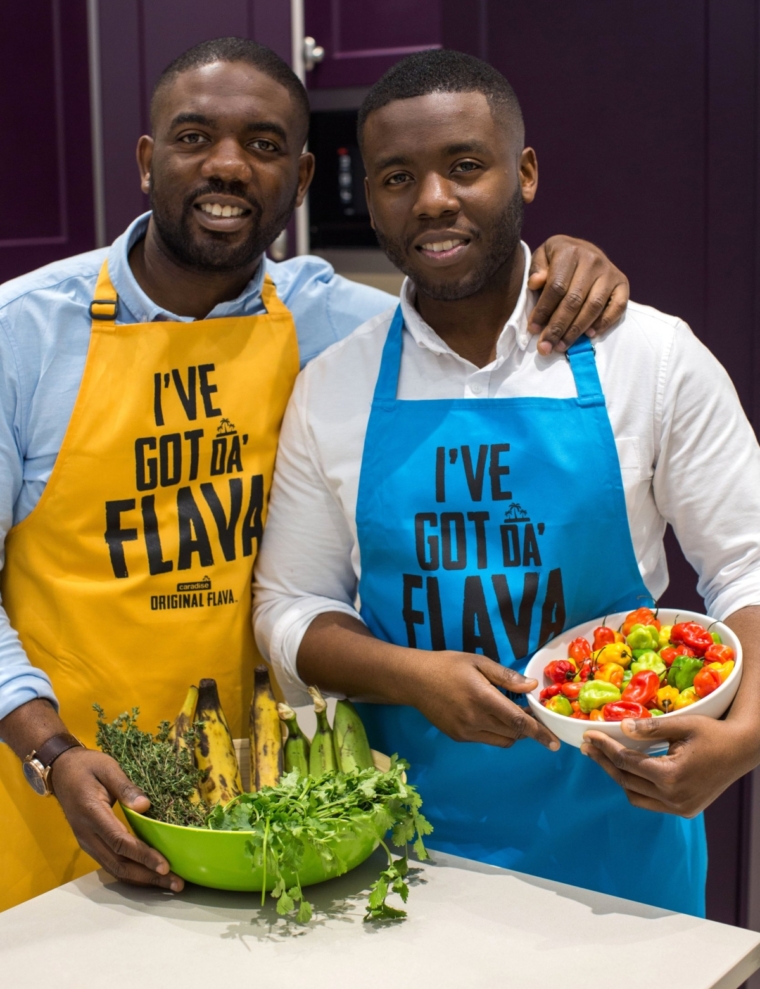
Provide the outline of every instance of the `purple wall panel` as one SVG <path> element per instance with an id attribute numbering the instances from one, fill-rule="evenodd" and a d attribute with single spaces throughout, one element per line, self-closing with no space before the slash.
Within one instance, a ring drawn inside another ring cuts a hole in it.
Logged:
<path id="1" fill-rule="evenodd" d="M 231 35 L 245 37 L 249 29 L 249 0 L 225 0 L 211 4 L 206 0 L 141 0 L 143 23 L 144 78 L 148 97 L 161 72 L 169 62 L 188 48 L 205 40 Z"/>
<path id="2" fill-rule="evenodd" d="M 139 7 L 136 0 L 110 0 L 100 4 L 101 76 L 104 174 L 106 218 L 106 239 L 109 243 L 124 230 L 133 219 L 147 208 L 147 200 L 140 191 L 136 154 L 137 140 L 144 131 L 144 113 L 145 89 L 141 64 L 142 31 Z"/>
<path id="3" fill-rule="evenodd" d="M 703 322 L 702 299 L 693 291 L 704 279 L 703 231 L 705 178 L 704 159 L 705 25 L 704 2 L 663 4 L 657 0 L 640 0 L 636 5 L 599 0 L 578 0 L 568 5 L 548 0 L 514 0 L 508 5 L 493 1 L 489 7 L 489 59 L 508 76 L 524 106 L 528 143 L 537 149 L 540 179 L 537 202 L 527 210 L 527 231 L 533 244 L 562 229 L 599 242 L 631 278 L 633 298 L 669 312 L 676 312 L 700 328 Z"/>
<path id="4" fill-rule="evenodd" d="M 85 0 L 43 0 L 35 5 L 10 5 L 4 10 L 0 44 L 0 122 L 13 152 L 0 157 L 0 182 L 4 188 L 15 190 L 6 200 L 0 219 L 0 282 L 67 255 L 81 252 L 94 247 L 86 7 Z"/>
<path id="5" fill-rule="evenodd" d="M 307 85 L 312 88 L 371 85 L 401 57 L 414 51 L 443 46 L 442 0 L 385 0 L 371 4 L 361 4 L 353 0 L 305 0 L 305 29 L 325 50 L 325 59 L 307 76 Z"/>
<path id="6" fill-rule="evenodd" d="M 760 391 L 757 386 L 760 350 L 756 343 L 757 295 L 760 282 L 756 265 L 758 222 L 757 206 L 758 156 L 758 102 L 757 98 L 758 6 L 755 0 L 721 0 L 709 4 L 707 27 L 708 86 L 706 93 L 707 139 L 705 149 L 706 189 L 704 243 L 705 260 L 704 319 L 698 334 L 729 371 L 756 430 L 760 430 Z"/>
<path id="7" fill-rule="evenodd" d="M 290 65 L 292 62 L 292 48 L 290 6 L 287 0 L 250 0 L 251 8 L 251 20 L 248 36 L 272 49 Z"/>

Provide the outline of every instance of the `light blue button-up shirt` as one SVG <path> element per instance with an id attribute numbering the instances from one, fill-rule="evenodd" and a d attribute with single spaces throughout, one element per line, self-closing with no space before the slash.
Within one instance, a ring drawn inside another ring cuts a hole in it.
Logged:
<path id="1" fill-rule="evenodd" d="M 160 320 L 192 321 L 159 308 L 140 288 L 128 264 L 129 251 L 145 233 L 150 213 L 138 218 L 109 248 L 98 250 L 59 261 L 0 286 L 0 566 L 4 565 L 4 543 L 8 530 L 27 516 L 38 502 L 51 473 L 65 433 L 82 378 L 91 331 L 89 308 L 103 259 L 108 258 L 110 276 L 119 297 L 116 321 L 122 324 Z M 393 296 L 338 276 L 325 260 L 307 255 L 278 264 L 266 259 L 237 299 L 216 305 L 207 318 L 264 313 L 261 292 L 265 271 L 272 277 L 280 299 L 293 312 L 302 365 L 373 316 L 397 303 Z M 47 675 L 31 666 L 4 609 L 0 605 L 0 718 L 37 696 L 56 701 Z"/>

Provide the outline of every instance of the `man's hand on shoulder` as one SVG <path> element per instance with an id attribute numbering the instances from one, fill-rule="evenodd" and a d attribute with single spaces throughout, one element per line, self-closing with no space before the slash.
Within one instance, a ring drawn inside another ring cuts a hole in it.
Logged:
<path id="1" fill-rule="evenodd" d="M 540 335 L 538 346 L 540 354 L 550 354 L 552 350 L 565 351 L 582 333 L 592 337 L 605 332 L 622 317 L 629 299 L 629 282 L 625 275 L 594 244 L 563 235 L 557 235 L 550 238 L 534 252 L 530 268 L 529 289 L 542 292 L 529 318 L 529 332 Z"/>

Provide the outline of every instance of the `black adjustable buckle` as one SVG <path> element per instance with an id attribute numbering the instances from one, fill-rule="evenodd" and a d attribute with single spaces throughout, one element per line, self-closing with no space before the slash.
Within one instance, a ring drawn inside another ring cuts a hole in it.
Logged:
<path id="1" fill-rule="evenodd" d="M 114 319 L 116 314 L 116 302 L 112 299 L 95 299 L 90 303 L 89 310 L 90 318 L 97 320 L 110 321 Z M 99 313 L 94 311 L 94 306 L 109 306 L 111 311 L 108 313 Z"/>

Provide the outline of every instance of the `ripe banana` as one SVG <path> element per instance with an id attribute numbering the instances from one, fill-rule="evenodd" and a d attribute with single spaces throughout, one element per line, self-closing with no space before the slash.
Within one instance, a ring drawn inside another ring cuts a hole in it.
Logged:
<path id="1" fill-rule="evenodd" d="M 338 766 L 341 772 L 347 773 L 354 772 L 373 767 L 373 760 L 365 728 L 358 713 L 352 703 L 348 700 L 338 700 L 333 725 L 334 742 Z"/>
<path id="2" fill-rule="evenodd" d="M 250 717 L 251 786 L 257 791 L 266 786 L 277 786 L 282 775 L 283 767 L 283 742 L 280 718 L 270 681 L 267 667 L 262 665 L 255 669 L 254 678 L 254 689 Z"/>
<path id="3" fill-rule="evenodd" d="M 176 751 L 187 748 L 187 743 L 184 736 L 195 720 L 195 714 L 198 697 L 198 687 L 190 686 L 182 707 L 168 735 L 168 741 L 172 743 Z"/>
<path id="4" fill-rule="evenodd" d="M 308 740 L 301 730 L 294 711 L 288 704 L 278 703 L 277 708 L 279 717 L 288 728 L 288 735 L 284 749 L 284 767 L 286 774 L 297 769 L 299 776 L 309 776 L 309 756 L 310 746 Z"/>
<path id="5" fill-rule="evenodd" d="M 184 703 L 168 735 L 168 741 L 173 745 L 175 752 L 189 749 L 185 733 L 194 725 L 198 694 L 198 688 L 194 685 L 189 687 Z M 201 803 L 200 789 L 196 789 L 189 798 L 193 806 Z M 189 752 L 191 759 L 195 761 L 194 751 Z"/>
<path id="6" fill-rule="evenodd" d="M 308 692 L 312 697 L 317 718 L 317 731 L 312 740 L 309 757 L 309 771 L 311 776 L 318 777 L 327 772 L 337 770 L 338 766 L 334 746 L 332 729 L 330 728 L 326 712 L 326 701 L 317 687 L 309 687 Z"/>
<path id="7" fill-rule="evenodd" d="M 206 778 L 200 784 L 202 797 L 207 805 L 225 804 L 242 792 L 242 785 L 231 733 L 220 703 L 216 683 L 214 679 L 201 679 L 199 685 L 196 721 L 204 723 L 197 731 L 195 746 L 196 763 L 199 769 L 208 770 Z"/>

